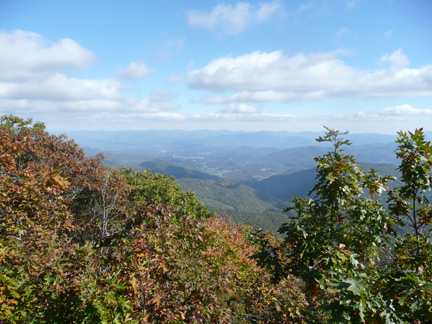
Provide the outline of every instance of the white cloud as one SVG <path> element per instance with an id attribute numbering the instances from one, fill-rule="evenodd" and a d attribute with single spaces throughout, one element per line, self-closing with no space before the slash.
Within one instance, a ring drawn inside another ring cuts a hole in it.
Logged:
<path id="1" fill-rule="evenodd" d="M 387 62 L 398 67 L 402 67 L 409 66 L 410 62 L 407 56 L 403 54 L 401 49 L 397 50 L 391 54 L 386 54 L 381 57 L 381 61 L 383 62 Z"/>
<path id="2" fill-rule="evenodd" d="M 408 68 L 409 60 L 400 50 L 385 55 L 380 59 L 384 62 L 389 62 L 391 66 L 371 71 L 358 69 L 348 65 L 342 60 L 338 56 L 351 54 L 348 51 L 339 50 L 330 52 L 306 55 L 300 54 L 289 56 L 280 51 L 268 52 L 256 52 L 236 57 L 222 57 L 211 62 L 202 68 L 190 71 L 188 77 L 189 87 L 205 89 L 213 91 L 235 91 L 227 97 L 207 98 L 207 102 L 214 103 L 246 101 L 281 101 L 297 99 L 317 99 L 333 97 L 396 97 L 423 96 L 432 95 L 432 65 L 427 65 L 417 68 Z"/>
<path id="3" fill-rule="evenodd" d="M 113 79 L 97 80 L 91 80 L 71 78 L 66 77 L 64 74 L 57 73 L 42 80 L 32 80 L 21 82 L 0 82 L 0 98 L 16 99 L 20 98 L 54 100 L 79 100 L 102 99 L 109 99 L 119 97 L 119 93 L 123 86 L 117 81 Z"/>
<path id="4" fill-rule="evenodd" d="M 309 87 L 314 87 L 327 84 L 330 82 L 338 82 L 342 83 L 346 80 L 340 80 L 340 77 L 349 74 L 352 69 L 333 57 L 339 54 L 344 54 L 340 51 L 325 53 L 320 53 L 308 56 L 300 54 L 291 57 L 287 56 L 281 51 L 275 51 L 273 52 L 255 52 L 237 57 L 223 57 L 213 61 L 208 64 L 203 68 L 198 70 L 193 70 L 189 72 L 189 85 L 193 87 L 219 91 L 232 90 L 261 91 L 274 90 L 272 91 L 292 89 L 296 91 L 304 88 L 306 83 L 312 82 Z"/>
<path id="5" fill-rule="evenodd" d="M 229 113 L 248 114 L 254 114 L 258 113 L 258 108 L 253 106 L 248 105 L 243 103 L 236 104 L 232 103 L 224 108 L 221 112 L 222 113 Z"/>
<path id="6" fill-rule="evenodd" d="M 117 75 L 121 78 L 123 78 L 131 80 L 138 80 L 153 73 L 155 69 L 150 69 L 143 60 L 136 60 L 138 61 L 131 62 L 128 66 L 128 67 L 121 69 L 119 69 Z"/>
<path id="7" fill-rule="evenodd" d="M 186 119 L 191 120 L 224 121 L 254 122 L 282 122 L 296 118 L 296 116 L 291 114 L 276 114 L 260 112 L 258 108 L 253 106 L 242 103 L 231 103 L 220 110 L 214 113 L 210 113 L 198 114 L 186 116 Z"/>
<path id="8" fill-rule="evenodd" d="M 282 114 L 260 113 L 246 113 L 224 112 L 222 111 L 220 112 L 187 116 L 187 119 L 204 120 L 224 120 L 235 121 L 258 122 L 282 122 L 295 119 L 296 117 L 295 115 L 287 114 Z"/>
<path id="9" fill-rule="evenodd" d="M 332 119 L 348 121 L 353 121 L 357 122 L 362 121 L 366 121 L 370 122 L 375 121 L 393 121 L 401 118 L 398 117 L 390 116 L 377 112 L 366 112 L 360 111 L 360 112 L 353 114 L 342 114 L 336 115 L 333 117 L 327 117 L 328 119 Z"/>
<path id="10" fill-rule="evenodd" d="M 244 91 L 236 93 L 225 97 L 221 96 L 211 97 L 204 97 L 201 101 L 206 104 L 218 104 L 238 102 L 279 102 L 286 101 L 297 98 L 299 97 L 294 94 L 291 94 L 278 91 L 270 90 L 264 91 L 254 91 L 256 92 L 248 91 Z M 302 99 L 313 99 L 313 96 L 309 96 Z"/>
<path id="11" fill-rule="evenodd" d="M 399 105 L 390 107 L 383 109 L 382 114 L 387 115 L 393 115 L 397 116 L 406 115 L 432 115 L 432 109 L 424 108 L 416 108 L 411 105 L 407 104 L 402 104 L 404 105 Z"/>
<path id="12" fill-rule="evenodd" d="M 89 116 L 100 113 L 121 114 L 157 113 L 178 110 L 178 105 L 166 103 L 153 102 L 148 99 L 144 99 L 133 97 L 110 99 L 103 99 L 63 100 L 59 101 L 53 100 L 28 98 L 22 99 L 4 99 L 0 100 L 0 115 L 5 114 L 28 113 L 41 113 L 47 115 L 54 113 L 58 113 L 63 114 L 85 112 Z"/>
<path id="13" fill-rule="evenodd" d="M 409 104 L 403 104 L 389 107 L 379 110 L 371 112 L 372 111 L 361 111 L 357 113 L 353 114 L 345 114 L 337 115 L 333 118 L 344 120 L 351 121 L 399 121 L 406 120 L 410 116 L 432 116 L 432 109 L 424 108 L 416 108 Z"/>
<path id="14" fill-rule="evenodd" d="M 95 55 L 90 51 L 82 47 L 76 42 L 70 39 L 62 39 L 54 43 L 45 40 L 42 36 L 35 33 L 20 30 L 16 30 L 10 33 L 0 30 L 0 80 L 13 81 L 43 78 L 51 74 L 60 70 L 71 69 L 82 69 L 88 66 L 95 61 Z"/>
<path id="15" fill-rule="evenodd" d="M 122 92 L 128 88 L 118 79 L 114 78 L 102 79 L 86 79 L 72 78 L 67 75 L 68 70 L 85 68 L 96 59 L 94 54 L 90 51 L 81 47 L 73 40 L 65 39 L 52 43 L 37 34 L 20 30 L 8 33 L 0 31 L 0 114 L 33 114 L 68 119 L 66 115 L 70 117 L 74 114 L 84 114 L 89 118 L 106 114 L 110 116 L 125 114 L 153 114 L 177 110 L 178 106 L 167 102 L 169 96 L 173 98 L 174 94 L 164 94 L 166 100 L 162 100 L 162 92 L 158 98 L 147 99 L 136 97 L 132 94 L 126 95 Z M 135 61 L 118 73 L 124 77 L 131 79 L 138 79 L 152 72 L 143 61 Z"/>
<path id="16" fill-rule="evenodd" d="M 169 112 L 156 112 L 154 113 L 142 113 L 137 115 L 139 116 L 146 119 L 157 119 L 162 120 L 179 121 L 183 121 L 189 118 L 181 114 Z"/>
<path id="17" fill-rule="evenodd" d="M 178 110 L 179 107 L 177 105 L 164 102 L 155 102 L 148 99 L 127 98 L 127 100 L 122 102 L 122 109 L 127 112 L 139 112 L 154 113 L 165 112 L 169 111 Z"/>
<path id="18" fill-rule="evenodd" d="M 241 33 L 253 25 L 268 21 L 279 10 L 281 10 L 281 4 L 277 1 L 272 1 L 274 2 L 265 3 L 255 6 L 245 2 L 241 2 L 234 5 L 226 4 L 219 4 L 214 7 L 210 13 L 204 13 L 197 10 L 188 11 L 186 15 L 189 25 L 195 27 L 200 27 L 211 30 L 216 30 L 221 33 L 227 35 L 236 35 Z"/>

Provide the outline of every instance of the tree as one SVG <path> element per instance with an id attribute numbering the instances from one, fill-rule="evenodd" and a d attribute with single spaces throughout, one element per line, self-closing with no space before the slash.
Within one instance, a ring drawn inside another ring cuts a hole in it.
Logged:
<path id="1" fill-rule="evenodd" d="M 400 168 L 402 185 L 389 193 L 389 208 L 379 196 L 388 190 L 387 184 L 393 177 L 379 175 L 372 169 L 367 173 L 357 166 L 353 157 L 343 152 L 343 145 L 351 145 L 338 130 L 327 129 L 325 136 L 318 138 L 317 142 L 331 142 L 334 149 L 316 160 L 317 164 L 317 183 L 309 194 L 313 198 L 295 198 L 292 206 L 286 209 L 295 212 L 288 223 L 282 225 L 279 231 L 286 237 L 282 245 L 270 246 L 268 240 L 262 240 L 263 249 L 256 255 L 262 263 L 275 272 L 274 279 L 283 278 L 283 273 L 298 276 L 303 280 L 309 302 L 317 307 L 325 317 L 318 320 L 334 323 L 405 323 L 413 321 L 426 322 L 432 319 L 432 290 L 430 268 L 432 245 L 426 232 L 430 230 L 430 205 L 424 193 L 431 188 L 431 149 L 421 130 L 408 134 L 400 132 L 397 141 L 399 148 L 397 154 L 402 160 Z M 398 235 L 399 226 L 407 225 L 412 229 L 403 236 Z M 380 261 L 386 256 L 385 262 Z"/>
<path id="2" fill-rule="evenodd" d="M 174 177 L 169 178 L 166 174 L 153 174 L 151 170 L 135 171 L 131 168 L 124 168 L 122 171 L 128 183 L 132 188 L 130 196 L 130 201 L 138 208 L 144 208 L 161 203 L 164 203 L 174 208 L 174 213 L 178 218 L 189 215 L 193 215 L 193 218 L 200 219 L 204 219 L 214 215 L 214 213 L 210 212 L 204 204 L 196 199 L 195 195 L 191 191 L 183 192 L 182 188 L 174 181 Z"/>
<path id="3" fill-rule="evenodd" d="M 397 218 L 402 229 L 405 229 L 404 240 L 397 245 L 397 252 L 404 258 L 398 258 L 403 261 L 405 266 L 417 269 L 420 267 L 431 274 L 432 270 L 429 266 L 432 255 L 430 233 L 430 226 L 432 222 L 432 207 L 426 194 L 432 190 L 432 147 L 425 137 L 422 129 L 419 129 L 412 133 L 399 132 L 399 137 L 396 142 L 400 145 L 396 153 L 397 157 L 401 159 L 401 163 L 398 169 L 401 173 L 402 185 L 397 187 L 391 192 L 389 197 L 390 209 Z"/>
<path id="4" fill-rule="evenodd" d="M 61 309 L 67 302 L 72 309 L 79 304 L 79 297 L 76 293 L 76 283 L 82 274 L 86 263 L 92 264 L 87 255 L 78 251 L 87 250 L 88 255 L 94 255 L 92 249 L 103 244 L 104 234 L 97 230 L 104 224 L 94 217 L 98 195 L 107 193 L 104 178 L 99 176 L 108 170 L 99 159 L 86 159 L 83 151 L 72 141 L 63 136 L 52 136 L 44 131 L 44 125 L 12 116 L 2 116 L 0 124 L 0 256 L 0 290 L 1 310 L 0 321 L 19 322 L 30 319 L 35 322 L 42 322 L 46 316 L 52 317 L 52 312 L 63 313 L 67 316 L 72 316 L 70 312 L 65 312 Z M 113 184 L 110 179 L 110 194 L 118 197 L 124 187 Z M 112 210 L 122 208 L 121 199 L 117 199 L 115 206 L 111 205 Z M 70 322 L 66 317 L 64 322 Z"/>
<path id="5" fill-rule="evenodd" d="M 16 116 L 10 115 L 4 115 L 0 117 L 0 122 L 1 128 L 10 130 L 17 134 L 26 131 L 34 132 L 43 131 L 45 130 L 45 125 L 41 122 L 37 122 L 33 124 L 33 120 L 30 118 L 26 120 L 23 120 L 23 119 Z"/>

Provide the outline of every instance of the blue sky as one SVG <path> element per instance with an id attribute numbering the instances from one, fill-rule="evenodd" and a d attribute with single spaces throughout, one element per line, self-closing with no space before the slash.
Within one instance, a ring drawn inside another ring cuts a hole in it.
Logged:
<path id="1" fill-rule="evenodd" d="M 0 0 L 0 114 L 12 114 L 44 121 L 50 130 L 187 129 L 321 131 L 323 125 L 353 132 L 370 132 L 391 133 L 423 127 L 428 131 L 432 129 L 432 2 L 428 0 L 383 0 L 233 1 L 114 1 L 104 0 L 44 1 Z"/>

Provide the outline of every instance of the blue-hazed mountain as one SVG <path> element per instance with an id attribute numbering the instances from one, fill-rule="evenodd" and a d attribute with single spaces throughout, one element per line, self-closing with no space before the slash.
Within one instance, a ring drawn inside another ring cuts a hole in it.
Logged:
<path id="1" fill-rule="evenodd" d="M 255 181 L 245 182 L 244 184 L 266 194 L 286 202 L 292 202 L 292 196 L 302 197 L 306 197 L 315 185 L 316 169 L 314 168 L 288 174 L 284 174 L 276 175 L 260 181 Z M 399 175 L 396 165 L 388 163 L 384 164 L 370 163 L 358 163 L 366 172 L 371 168 L 375 169 L 380 175 L 392 175 L 398 177 Z M 397 184 L 396 181 L 392 186 Z"/>
<path id="2" fill-rule="evenodd" d="M 154 160 L 147 161 L 140 164 L 139 166 L 145 169 L 151 169 L 153 173 L 168 174 L 168 176 L 173 177 L 177 179 L 185 178 L 189 178 L 205 180 L 218 180 L 219 177 L 201 172 L 188 169 L 176 165 L 159 159 L 152 159 Z"/>
<path id="3" fill-rule="evenodd" d="M 197 198 L 212 210 L 230 217 L 237 223 L 246 223 L 256 228 L 261 228 L 267 231 L 271 231 L 275 232 L 286 219 L 286 215 L 281 212 L 286 204 L 278 199 L 258 191 L 250 187 L 214 176 L 193 170 L 187 169 L 159 159 L 155 159 L 140 164 L 140 167 L 152 170 L 153 173 L 160 173 L 175 177 L 177 183 L 181 186 L 183 190 L 189 190 L 194 192 Z"/>
<path id="4" fill-rule="evenodd" d="M 270 131 L 252 132 L 217 131 L 207 130 L 193 131 L 171 130 L 150 130 L 146 131 L 83 131 L 65 132 L 69 137 L 74 139 L 78 143 L 83 146 L 117 150 L 146 149 L 168 149 L 179 152 L 183 152 L 189 149 L 221 148 L 231 148 L 243 146 L 247 146 L 255 148 L 260 147 L 264 147 L 285 148 L 312 145 L 315 138 L 322 133 L 316 132 L 274 132 Z"/>
<path id="5" fill-rule="evenodd" d="M 329 147 L 317 146 L 312 146 L 292 148 L 273 152 L 261 157 L 256 163 L 266 167 L 287 169 L 294 168 L 310 168 L 315 166 L 314 158 L 326 154 Z M 396 143 L 387 143 L 385 144 L 379 144 L 357 145 L 349 146 L 345 148 L 345 152 L 355 156 L 356 160 L 371 163 L 396 163 L 396 158 L 394 152 L 396 148 Z"/>
<path id="6" fill-rule="evenodd" d="M 130 166 L 139 167 L 142 162 L 158 158 L 174 164 L 178 167 L 189 169 L 238 182 L 247 182 L 264 179 L 278 174 L 297 171 L 314 167 L 314 157 L 324 154 L 328 149 L 328 143 L 317 144 L 314 139 L 323 133 L 315 132 L 242 132 L 220 131 L 178 131 L 123 131 L 101 132 L 96 131 L 74 132 L 68 134 L 84 147 L 88 156 L 93 156 L 97 152 L 104 152 L 107 158 L 105 163 L 115 166 Z M 394 142 L 396 135 L 369 134 L 349 134 L 345 136 L 354 144 L 347 148 L 347 152 L 354 155 L 360 161 L 375 163 L 395 163 Z M 432 133 L 426 133 L 427 138 L 432 138 Z"/>
<path id="7" fill-rule="evenodd" d="M 66 132 L 66 135 L 77 142 L 81 146 L 96 148 L 104 150 L 111 150 L 119 152 L 137 152 L 141 151 L 156 152 L 162 152 L 167 150 L 175 154 L 183 154 L 190 152 L 206 154 L 214 149 L 219 150 L 220 148 L 229 149 L 244 146 L 255 148 L 271 147 L 279 150 L 297 147 L 308 146 L 312 146 L 316 144 L 315 139 L 323 134 L 323 132 L 274 132 L 270 131 L 250 132 L 245 132 L 202 130 L 198 131 L 168 130 L 147 130 L 145 131 L 80 131 Z M 363 134 L 354 134 L 345 135 L 354 145 L 375 144 L 384 144 L 394 142 L 396 135 L 376 134 L 369 133 Z M 432 139 L 432 132 L 426 132 L 425 134 L 428 139 Z"/>

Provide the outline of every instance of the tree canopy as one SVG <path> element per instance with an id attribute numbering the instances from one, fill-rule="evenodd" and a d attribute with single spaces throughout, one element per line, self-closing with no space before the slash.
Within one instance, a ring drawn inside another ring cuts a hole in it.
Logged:
<path id="1" fill-rule="evenodd" d="M 320 321 L 332 323 L 429 323 L 432 319 L 432 293 L 431 274 L 432 246 L 431 233 L 432 207 L 425 194 L 431 187 L 432 146 L 425 139 L 422 129 L 406 133 L 399 131 L 397 156 L 400 160 L 401 185 L 389 191 L 387 184 L 393 177 L 379 175 L 372 169 L 367 172 L 357 165 L 354 157 L 344 153 L 343 147 L 350 144 L 339 131 L 328 129 L 324 137 L 317 138 L 318 142 L 332 142 L 333 150 L 315 159 L 318 164 L 316 172 L 317 183 L 309 194 L 313 198 L 295 198 L 293 205 L 286 209 L 296 212 L 279 230 L 285 237 L 284 242 L 277 245 L 269 245 L 268 241 L 261 239 L 263 250 L 255 256 L 261 264 L 271 269 L 276 282 L 287 275 L 299 276 L 305 284 L 305 291 L 308 302 L 324 316 Z M 387 196 L 380 198 L 387 191 Z"/>

